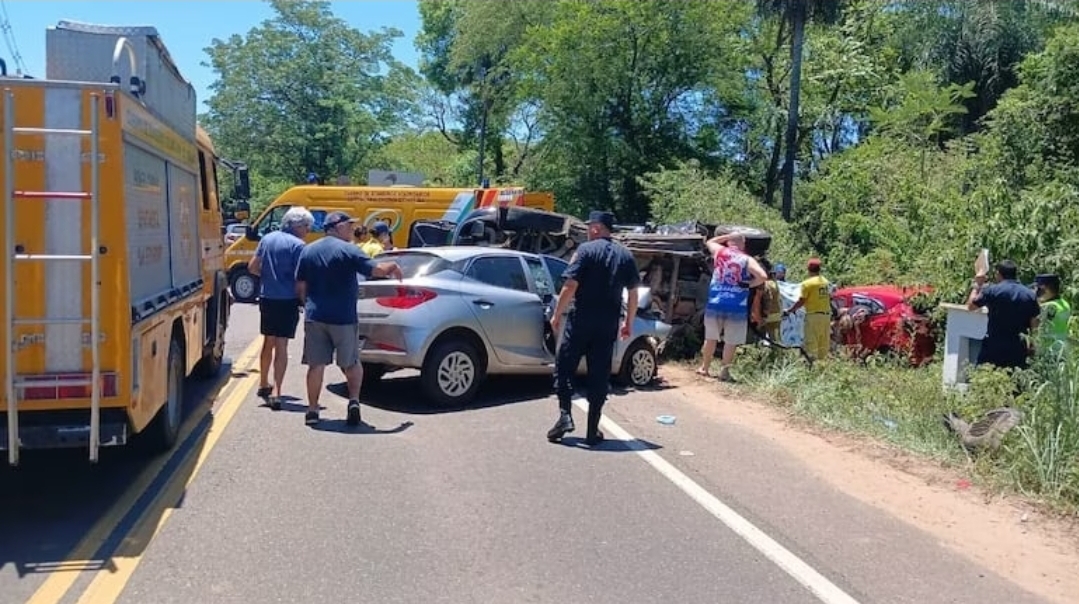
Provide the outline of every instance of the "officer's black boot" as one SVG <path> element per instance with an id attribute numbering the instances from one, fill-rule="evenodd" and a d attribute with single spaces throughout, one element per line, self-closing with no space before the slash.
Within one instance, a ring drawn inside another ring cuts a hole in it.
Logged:
<path id="1" fill-rule="evenodd" d="M 597 446 L 604 441 L 605 436 L 599 429 L 599 425 L 602 415 L 602 409 L 603 403 L 598 403 L 590 402 L 589 406 L 587 424 L 587 430 L 585 444 L 591 447 Z"/>
<path id="2" fill-rule="evenodd" d="M 570 411 L 562 409 L 559 418 L 551 429 L 547 432 L 547 438 L 549 442 L 554 443 L 559 442 L 565 434 L 575 431 L 575 425 Z"/>

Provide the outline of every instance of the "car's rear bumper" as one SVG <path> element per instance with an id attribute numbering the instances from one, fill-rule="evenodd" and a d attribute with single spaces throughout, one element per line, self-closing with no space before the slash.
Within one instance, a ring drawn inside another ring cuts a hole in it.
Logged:
<path id="1" fill-rule="evenodd" d="M 362 346 L 360 356 L 362 363 L 377 364 L 395 368 L 422 368 L 426 340 L 430 334 L 430 329 L 391 324 L 367 323 L 360 322 L 359 331 Z"/>

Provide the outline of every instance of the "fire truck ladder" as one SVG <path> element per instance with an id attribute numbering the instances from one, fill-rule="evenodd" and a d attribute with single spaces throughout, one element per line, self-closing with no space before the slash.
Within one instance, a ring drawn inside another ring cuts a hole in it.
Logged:
<path id="1" fill-rule="evenodd" d="M 3 191 L 5 232 L 4 259 L 8 280 L 4 304 L 4 319 L 9 341 L 6 359 L 4 392 L 6 400 L 9 465 L 18 465 L 20 449 L 18 402 L 28 383 L 21 381 L 16 374 L 16 325 L 90 325 L 91 379 L 74 379 L 48 382 L 50 386 L 63 387 L 89 386 L 91 390 L 89 433 L 89 459 L 92 464 L 99 459 L 100 435 L 100 409 L 102 392 L 100 346 L 101 317 L 100 294 L 100 226 L 99 95 L 90 95 L 90 130 L 19 127 L 14 126 L 14 93 L 8 88 L 3 91 L 3 108 L 4 174 L 7 181 Z M 71 136 L 90 139 L 91 188 L 90 192 L 58 192 L 19 190 L 14 189 L 15 163 L 15 139 L 18 135 Z M 90 316 L 86 317 L 17 317 L 15 309 L 15 262 L 89 262 L 91 274 Z M 89 201 L 91 218 L 89 254 L 57 255 L 25 253 L 15 248 L 15 203 L 21 200 L 65 200 L 73 202 Z"/>

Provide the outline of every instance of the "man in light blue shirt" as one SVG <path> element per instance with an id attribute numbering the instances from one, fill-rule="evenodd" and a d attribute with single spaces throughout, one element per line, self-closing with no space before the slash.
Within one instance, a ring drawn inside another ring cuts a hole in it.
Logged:
<path id="1" fill-rule="evenodd" d="M 289 209 L 282 218 L 281 229 L 266 234 L 260 241 L 254 256 L 248 265 L 249 272 L 260 277 L 261 291 L 259 300 L 260 318 L 260 333 L 264 336 L 260 359 L 260 384 L 257 394 L 267 402 L 271 409 L 280 410 L 281 385 L 285 376 L 288 360 L 288 342 L 295 337 L 299 319 L 301 300 L 296 288 L 295 271 L 304 245 L 304 238 L 313 227 L 314 218 L 306 208 L 297 206 Z M 273 367 L 274 385 L 269 384 L 271 363 Z"/>

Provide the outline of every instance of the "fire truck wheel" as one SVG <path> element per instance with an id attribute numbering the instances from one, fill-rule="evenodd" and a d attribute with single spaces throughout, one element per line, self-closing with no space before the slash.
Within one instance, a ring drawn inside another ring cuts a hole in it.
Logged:
<path id="1" fill-rule="evenodd" d="M 183 401 L 184 377 L 183 355 L 179 342 L 174 338 L 170 344 L 167 365 L 167 381 L 166 400 L 149 426 L 146 433 L 148 444 L 153 452 L 159 453 L 171 450 L 177 441 L 181 425 Z"/>
<path id="2" fill-rule="evenodd" d="M 210 349 L 194 368 L 193 377 L 204 380 L 212 379 L 218 376 L 223 365 L 224 351 L 224 340 L 228 317 L 228 307 L 227 292 L 221 291 L 217 293 L 209 306 L 216 309 L 216 333 Z"/>

